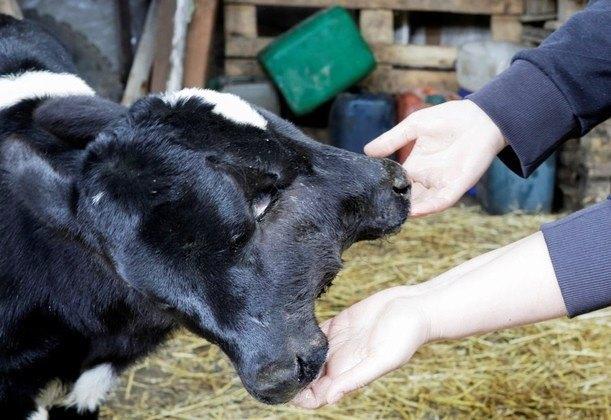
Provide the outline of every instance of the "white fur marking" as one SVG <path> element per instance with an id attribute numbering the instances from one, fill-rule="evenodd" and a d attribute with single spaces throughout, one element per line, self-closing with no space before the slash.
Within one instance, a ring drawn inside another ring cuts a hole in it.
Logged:
<path id="1" fill-rule="evenodd" d="M 193 88 L 188 88 L 172 93 L 162 95 L 162 97 L 169 105 L 174 105 L 181 100 L 186 100 L 194 97 L 198 98 L 207 103 L 214 105 L 213 112 L 239 124 L 248 124 L 264 130 L 267 128 L 267 120 L 260 114 L 248 103 L 237 96 L 229 93 L 221 93 L 213 90 Z"/>
<path id="2" fill-rule="evenodd" d="M 55 405 L 60 405 L 65 398 L 68 392 L 68 387 L 63 384 L 57 378 L 47 384 L 44 389 L 40 392 L 38 396 L 35 400 L 36 404 L 41 408 L 49 408 Z"/>
<path id="3" fill-rule="evenodd" d="M 97 205 L 103 197 L 104 196 L 104 192 L 98 192 L 92 199 L 92 203 L 93 205 Z"/>
<path id="4" fill-rule="evenodd" d="M 94 411 L 98 406 L 105 399 L 106 395 L 115 383 L 117 378 L 112 368 L 111 364 L 106 363 L 97 366 L 83 373 L 76 382 L 71 392 L 66 399 L 65 404 L 69 406 L 76 406 L 77 410 L 81 412 L 86 411 Z"/>
<path id="5" fill-rule="evenodd" d="M 28 420 L 48 420 L 48 411 L 43 407 L 38 407 L 37 411 L 36 411 L 32 413 L 28 416 Z"/>
<path id="6" fill-rule="evenodd" d="M 0 109 L 11 106 L 23 100 L 43 97 L 47 96 L 56 97 L 62 97 L 76 95 L 82 95 L 93 96 L 95 93 L 83 80 L 73 74 L 61 73 L 53 73 L 46 71 L 31 71 L 16 75 L 5 75 L 0 78 Z"/>

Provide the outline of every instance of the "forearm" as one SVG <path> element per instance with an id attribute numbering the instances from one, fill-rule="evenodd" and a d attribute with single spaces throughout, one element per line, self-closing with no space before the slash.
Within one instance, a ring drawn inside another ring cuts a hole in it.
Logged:
<path id="1" fill-rule="evenodd" d="M 420 286 L 411 292 L 423 314 L 428 326 L 428 341 L 459 338 L 521 325 L 529 324 L 566 315 L 565 307 L 543 236 L 540 232 L 522 240 L 476 258 Z"/>

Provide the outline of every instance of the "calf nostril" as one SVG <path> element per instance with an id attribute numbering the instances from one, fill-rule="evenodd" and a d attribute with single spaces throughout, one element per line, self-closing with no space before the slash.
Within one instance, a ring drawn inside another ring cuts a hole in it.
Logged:
<path id="1" fill-rule="evenodd" d="M 296 358 L 296 362 L 298 370 L 298 381 L 303 383 L 306 379 L 307 375 L 307 370 L 305 361 L 300 357 L 298 355 Z"/>
<path id="2" fill-rule="evenodd" d="M 409 186 L 399 187 L 393 186 L 393 190 L 396 194 L 401 195 L 406 195 L 409 191 Z"/>
<path id="3" fill-rule="evenodd" d="M 403 196 L 406 195 L 410 192 L 411 186 L 408 180 L 403 176 L 397 176 L 394 178 L 393 185 L 393 190 L 395 194 Z"/>

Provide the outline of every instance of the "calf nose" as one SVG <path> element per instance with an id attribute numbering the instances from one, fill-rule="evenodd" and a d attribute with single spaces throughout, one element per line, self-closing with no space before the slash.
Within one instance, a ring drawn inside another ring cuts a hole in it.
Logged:
<path id="1" fill-rule="evenodd" d="M 407 178 L 403 170 L 395 174 L 393 180 L 393 186 L 392 186 L 394 193 L 400 196 L 408 196 L 411 190 L 411 184 Z"/>
<path id="2" fill-rule="evenodd" d="M 403 167 L 395 162 L 388 159 L 384 159 L 384 165 L 387 172 L 392 185 L 392 189 L 395 194 L 400 196 L 404 198 L 409 198 L 409 194 L 411 191 L 411 184 L 407 177 Z"/>
<path id="3" fill-rule="evenodd" d="M 288 359 L 279 360 L 267 364 L 260 368 L 256 376 L 255 385 L 253 389 L 256 397 L 267 403 L 272 403 L 272 404 L 285 402 L 292 398 L 297 392 L 313 380 L 316 376 L 325 360 L 327 350 L 326 339 L 324 345 L 314 347 L 302 355 L 295 355 Z"/>
<path id="4" fill-rule="evenodd" d="M 408 216 L 410 206 L 411 184 L 406 175 L 402 167 L 397 163 L 387 159 L 381 161 L 383 169 L 373 196 L 370 208 L 372 211 L 368 217 L 364 217 L 360 224 L 361 229 L 358 236 L 358 240 L 365 239 L 375 239 L 386 234 L 398 231 Z M 380 160 L 378 160 L 378 168 L 380 164 Z"/>
<path id="5" fill-rule="evenodd" d="M 254 395 L 263 402 L 273 404 L 282 403 L 292 398 L 301 387 L 300 379 L 301 365 L 301 360 L 297 358 L 290 361 L 274 362 L 269 364 L 261 368 L 256 376 L 256 381 L 253 388 Z"/>

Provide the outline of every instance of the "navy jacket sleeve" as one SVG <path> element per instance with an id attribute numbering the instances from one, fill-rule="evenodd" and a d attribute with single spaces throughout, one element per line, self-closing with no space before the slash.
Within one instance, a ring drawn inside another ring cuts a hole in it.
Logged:
<path id="1" fill-rule="evenodd" d="M 568 314 L 571 317 L 611 305 L 611 195 L 606 201 L 587 208 L 558 221 L 546 224 L 541 228 L 543 233 Z"/>
<path id="2" fill-rule="evenodd" d="M 611 0 L 591 1 L 587 8 L 576 14 L 564 25 L 551 35 L 537 48 L 522 51 L 516 55 L 510 68 L 477 92 L 468 97 L 487 113 L 500 129 L 509 145 L 499 156 L 514 172 L 524 177 L 530 175 L 564 140 L 586 134 L 593 126 L 611 117 Z"/>
<path id="3" fill-rule="evenodd" d="M 519 176 L 527 177 L 567 138 L 581 136 L 611 115 L 611 0 L 590 1 L 585 10 L 576 14 L 563 26 L 544 41 L 539 48 L 522 51 L 516 55 L 510 68 L 477 92 L 467 97 L 485 111 L 498 126 L 508 142 L 508 146 L 498 157 Z M 542 230 L 569 316 L 574 316 L 611 305 L 611 197 L 604 202 L 583 210 L 557 222 L 544 225 Z"/>

